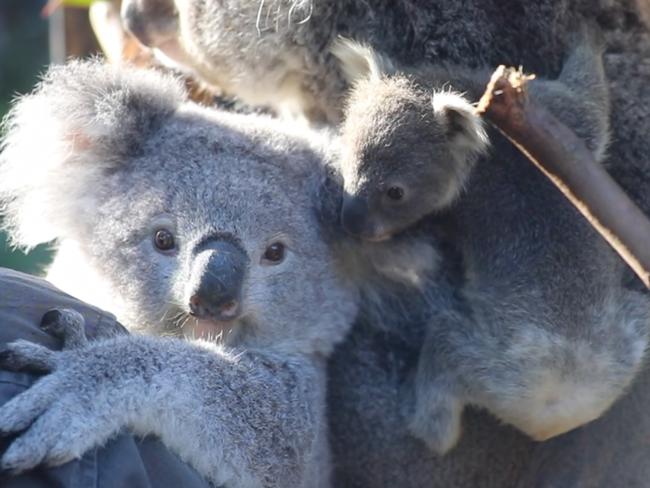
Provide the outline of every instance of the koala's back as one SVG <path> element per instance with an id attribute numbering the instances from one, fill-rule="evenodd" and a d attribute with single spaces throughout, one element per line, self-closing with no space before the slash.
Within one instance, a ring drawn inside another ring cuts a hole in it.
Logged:
<path id="1" fill-rule="evenodd" d="M 647 158 L 650 153 L 650 102 L 650 83 L 650 32 L 646 30 L 621 30 L 610 36 L 610 47 L 604 58 L 606 73 L 610 83 L 610 89 L 612 110 L 611 117 L 611 128 L 612 132 L 609 153 L 608 165 L 611 172 L 637 204 L 650 216 L 650 165 Z"/>
<path id="2" fill-rule="evenodd" d="M 615 276 L 622 276 L 624 265 L 609 246 L 551 182 L 515 148 L 494 130 L 490 136 L 493 143 L 490 155 L 477 163 L 465 192 L 451 211 L 455 227 L 454 238 L 467 260 L 464 265 L 470 287 L 488 291 L 490 296 L 495 297 L 507 295 L 511 298 L 529 296 L 526 290 L 535 290 L 540 306 L 548 306 L 532 312 L 543 313 L 548 320 L 553 320 L 555 310 L 559 314 L 575 313 L 581 315 L 588 304 L 600 304 L 598 297 L 608 289 L 619 286 Z"/>
<path id="3" fill-rule="evenodd" d="M 435 63 L 446 62 L 472 67 L 493 66 L 504 63 L 520 65 L 546 76 L 556 75 L 561 68 L 564 43 L 571 26 L 584 11 L 593 11 L 593 2 L 590 9 L 584 9 L 580 3 L 566 0 L 546 0 L 531 2 L 516 0 L 481 0 L 459 1 L 424 0 L 403 0 L 396 2 L 379 1 L 367 2 L 353 1 L 342 3 L 339 9 L 336 27 L 339 34 L 347 37 L 366 41 L 376 49 L 405 64 L 421 64 L 424 60 Z"/>

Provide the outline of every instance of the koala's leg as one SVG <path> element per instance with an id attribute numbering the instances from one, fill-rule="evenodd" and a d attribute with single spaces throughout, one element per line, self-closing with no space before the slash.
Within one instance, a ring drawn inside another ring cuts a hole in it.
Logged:
<path id="1" fill-rule="evenodd" d="M 610 96 L 603 61 L 604 42 L 596 26 L 586 25 L 579 30 L 574 39 L 574 44 L 570 53 L 557 80 L 536 79 L 531 82 L 529 88 L 531 96 L 571 129 L 582 139 L 598 161 L 603 160 L 609 139 Z"/>
<path id="2" fill-rule="evenodd" d="M 647 297 L 632 292 L 622 291 L 613 293 L 580 314 L 573 315 L 574 321 L 561 324 L 557 320 L 531 313 L 521 315 L 505 307 L 495 307 L 489 303 L 474 309 L 476 321 L 464 324 L 460 334 L 456 331 L 449 332 L 447 342 L 436 347 L 449 347 L 456 360 L 459 382 L 464 386 L 467 402 L 486 408 L 503 421 L 514 426 L 536 440 L 545 440 L 573 429 L 600 417 L 623 394 L 642 366 L 647 345 L 650 310 Z M 522 299 L 518 304 L 521 310 L 535 310 Z"/>
<path id="3" fill-rule="evenodd" d="M 464 404 L 462 400 L 459 380 L 455 366 L 454 355 L 447 332 L 458 325 L 452 317 L 437 320 L 431 324 L 420 353 L 415 381 L 415 410 L 409 426 L 412 434 L 424 441 L 430 448 L 439 454 L 445 454 L 457 444 L 462 430 L 461 421 Z"/>

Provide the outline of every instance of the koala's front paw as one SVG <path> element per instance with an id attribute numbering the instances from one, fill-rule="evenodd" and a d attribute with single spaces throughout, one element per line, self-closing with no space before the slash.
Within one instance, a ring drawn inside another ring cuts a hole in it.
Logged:
<path id="1" fill-rule="evenodd" d="M 74 310 L 62 308 L 60 309 L 53 309 L 45 313 L 41 321 L 40 327 L 55 336 L 63 340 L 63 349 L 72 349 L 86 346 L 88 342 L 85 332 L 85 319 L 80 313 Z"/>
<path id="2" fill-rule="evenodd" d="M 38 373 L 50 373 L 55 366 L 54 357 L 51 350 L 23 340 L 18 340 L 6 349 L 0 352 L 0 363 L 4 369 L 16 371 L 30 371 Z M 63 341 L 63 350 L 85 347 L 88 343 L 85 333 L 85 322 L 82 315 L 72 309 L 53 309 L 44 314 L 40 327 Z"/>
<path id="3" fill-rule="evenodd" d="M 0 353 L 0 368 L 36 370 L 50 373 L 40 379 L 31 387 L 0 407 L 0 435 L 12 434 L 25 430 L 9 447 L 0 461 L 0 468 L 16 473 L 30 469 L 42 463 L 58 465 L 80 457 L 88 450 L 104 442 L 121 427 L 111 411 L 111 400 L 115 397 L 97 378 L 110 383 L 110 377 L 105 368 L 93 371 L 92 361 L 85 361 L 88 349 L 80 347 L 70 350 L 58 352 L 26 341 L 15 341 Z M 64 327 L 64 341 L 79 345 L 83 341 L 75 328 L 78 322 L 73 322 L 73 328 Z"/>
<path id="4" fill-rule="evenodd" d="M 441 455 L 445 454 L 457 444 L 461 434 L 462 404 L 457 398 L 450 394 L 439 391 L 427 396 L 426 402 L 420 397 L 416 403 L 416 411 L 409 425 L 409 429 L 414 436 L 424 441 L 430 449 Z"/>

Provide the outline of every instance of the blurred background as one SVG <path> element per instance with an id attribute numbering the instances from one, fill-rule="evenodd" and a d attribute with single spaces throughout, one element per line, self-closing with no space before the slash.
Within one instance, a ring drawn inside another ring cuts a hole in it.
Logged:
<path id="1" fill-rule="evenodd" d="M 22 94 L 30 92 L 50 63 L 62 63 L 70 57 L 84 57 L 102 53 L 111 64 L 128 63 L 135 66 L 165 70 L 170 69 L 160 65 L 149 50 L 141 46 L 122 26 L 119 15 L 121 0 L 0 0 L 0 117 L 5 117 L 13 99 Z M 38 274 L 43 273 L 52 256 L 52 250 L 45 246 L 40 246 L 27 254 L 11 247 L 6 235 L 0 231 L 0 266 Z M 183 74 L 174 73 L 185 80 L 189 95 L 195 102 L 210 105 L 218 104 L 224 108 L 249 111 L 249 109 L 236 101 L 222 97 L 217 90 L 208 88 Z"/>
<path id="2" fill-rule="evenodd" d="M 70 56 L 84 56 L 97 52 L 98 48 L 88 20 L 88 12 L 82 0 L 70 1 L 64 3 L 77 6 L 64 6 L 62 1 L 32 0 L 0 0 L 0 117 L 4 117 L 12 100 L 17 96 L 30 91 L 50 62 L 61 62 Z M 44 245 L 27 254 L 11 248 L 4 233 L 0 232 L 0 266 L 13 268 L 33 273 L 41 273 L 49 261 L 51 253 Z"/>

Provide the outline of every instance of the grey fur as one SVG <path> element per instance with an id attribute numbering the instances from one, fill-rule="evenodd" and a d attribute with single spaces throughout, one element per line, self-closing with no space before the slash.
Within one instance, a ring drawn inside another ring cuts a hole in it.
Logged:
<path id="1" fill-rule="evenodd" d="M 346 193 L 342 211 L 343 225 L 352 233 L 366 239 L 383 240 L 413 225 L 425 216 L 451 205 L 460 194 L 477 159 L 487 151 L 488 141 L 482 119 L 476 114 L 471 103 L 482 95 L 490 75 L 487 69 L 473 70 L 458 66 L 442 66 L 422 65 L 399 70 L 397 61 L 388 60 L 368 47 L 341 40 L 335 47 L 334 53 L 341 60 L 353 86 L 347 105 L 342 131 L 344 145 L 341 165 Z M 529 83 L 529 95 L 571 128 L 583 139 L 598 161 L 603 161 L 609 140 L 609 96 L 602 60 L 603 43 L 595 29 L 584 26 L 557 80 L 536 79 Z M 399 189 L 404 194 L 400 200 L 390 199 L 390 189 Z"/>
<path id="2" fill-rule="evenodd" d="M 78 456 L 126 427 L 141 435 L 155 434 L 215 485 L 328 487 L 329 473 L 325 413 L 325 358 L 348 331 L 358 308 L 355 289 L 335 273 L 334 257 L 321 235 L 312 203 L 312 191 L 320 183 L 324 141 L 289 124 L 280 126 L 273 119 L 216 112 L 185 102 L 177 81 L 160 75 L 107 67 L 95 62 L 75 62 L 51 70 L 35 93 L 20 100 L 10 113 L 0 161 L 0 193 L 10 230 L 18 244 L 29 245 L 56 238 L 61 246 L 52 271 L 54 278 L 61 269 L 65 288 L 104 304 L 135 331 L 172 335 L 220 335 L 223 346 L 201 340 L 124 336 L 87 344 L 74 334 L 76 321 L 67 316 L 69 346 L 79 346 L 57 354 L 25 343 L 15 343 L 5 355 L 5 364 L 27 368 L 29 361 L 52 372 L 0 410 L 0 430 L 13 433 L 30 425 L 3 456 L 2 466 L 17 472 L 41 463 L 59 464 Z M 222 242 L 246 256 L 242 280 L 221 284 L 240 288 L 241 312 L 230 321 L 216 320 L 213 312 L 199 311 L 199 320 L 188 315 L 193 288 L 217 268 L 196 266 L 207 251 L 219 256 Z M 172 232 L 177 243 L 172 249 L 160 253 L 153 240 L 161 228 Z M 273 265 L 266 257 L 267 246 L 278 241 L 287 246 L 284 258 Z"/>
<path id="3" fill-rule="evenodd" d="M 645 357 L 650 311 L 644 300 L 601 279 L 617 267 L 605 249 L 594 248 L 592 259 L 603 264 L 582 270 L 565 270 L 558 259 L 571 260 L 588 251 L 581 245 L 556 258 L 543 250 L 539 256 L 551 257 L 545 264 L 573 286 L 562 299 L 556 294 L 557 282 L 540 280 L 534 265 L 534 235 L 507 235 L 520 240 L 521 257 L 512 256 L 507 264 L 500 263 L 501 249 L 492 254 L 479 247 L 487 232 L 498 235 L 498 228 L 483 230 L 477 243 L 469 240 L 459 250 L 466 271 L 459 305 L 436 312 L 422 350 L 416 380 L 416 410 L 410 429 L 436 451 L 445 454 L 460 438 L 462 412 L 467 403 L 484 407 L 539 441 L 560 434 L 601 416 L 623 392 L 637 374 Z M 486 71 L 472 72 L 462 68 L 426 66 L 399 73 L 396 62 L 378 62 L 379 54 L 349 44 L 337 46 L 336 55 L 349 65 L 348 74 L 366 63 L 352 91 L 343 127 L 344 153 L 341 164 L 346 194 L 342 206 L 342 224 L 350 232 L 367 240 L 384 240 L 453 204 L 470 177 L 474 163 L 484 150 L 486 137 L 480 121 L 463 97 L 440 89 L 465 91 L 470 97 L 479 97 L 487 81 Z M 588 146 L 600 160 L 608 143 L 609 98 L 601 58 L 602 46 L 594 32 L 586 27 L 557 80 L 534 80 L 529 94 L 582 136 Z M 502 265 L 518 268 L 516 273 L 506 276 L 494 272 Z M 480 227 L 485 218 L 479 214 L 470 218 L 469 225 Z M 601 282 L 602 289 L 588 290 L 581 283 Z M 390 199 L 391 189 L 403 190 L 401 200 Z M 574 315 L 580 304 L 584 307 L 582 314 Z"/>
<path id="4" fill-rule="evenodd" d="M 464 417 L 465 432 L 459 447 L 444 457 L 434 456 L 405 429 L 410 413 L 409 392 L 416 359 L 423 341 L 424 309 L 410 288 L 403 289 L 397 301 L 383 313 L 401 317 L 404 310 L 413 312 L 399 321 L 386 321 L 380 330 L 372 319 L 357 321 L 351 336 L 337 348 L 329 363 L 329 422 L 333 452 L 335 486 L 362 487 L 460 487 L 577 487 L 644 486 L 650 476 L 647 439 L 650 434 L 647 406 L 650 401 L 649 374 L 644 370 L 628 392 L 606 415 L 586 426 L 538 445 L 487 415 L 469 408 Z M 475 2 L 336 2 L 334 7 L 342 12 L 335 17 L 312 15 L 310 21 L 301 25 L 301 34 L 283 38 L 306 55 L 313 68 L 300 71 L 308 80 L 321 79 L 318 70 L 330 71 L 336 64 L 333 59 L 320 63 L 323 47 L 340 34 L 366 42 L 404 63 L 446 60 L 470 66 L 522 63 L 526 69 L 548 78 L 558 75 L 569 31 L 578 9 L 600 17 L 610 43 L 606 60 L 607 73 L 613 87 L 614 120 L 610 162 L 614 173 L 641 203 L 648 201 L 643 181 L 647 181 L 647 109 L 639 100 L 648 99 L 648 33 L 640 26 L 630 2 L 613 0 L 610 10 L 598 9 L 591 0 L 575 2 L 565 0 L 536 2 L 479 0 Z M 495 201 L 496 214 L 488 220 L 506 237 L 518 223 L 520 232 L 533 232 L 551 251 L 558 241 L 558 234 L 577 224 L 580 234 L 585 232 L 578 219 L 556 225 L 536 226 L 557 208 L 566 208 L 541 177 L 528 169 L 524 160 L 515 160 L 506 167 L 494 163 L 477 177 L 489 183 L 474 201 L 475 212 L 494 196 L 494 179 L 503 180 L 515 206 L 522 195 L 537 195 L 535 202 L 521 203 L 522 212 L 530 212 L 530 221 L 522 222 L 503 209 L 505 195 Z M 256 70 L 254 47 L 244 56 L 234 56 L 243 79 L 259 81 L 255 88 L 270 104 L 279 98 L 265 76 L 247 76 Z M 254 18 L 242 16 L 242 29 L 228 37 L 226 29 L 219 45 L 226 55 L 236 53 L 229 48 L 243 37 L 265 40 L 267 34 L 258 39 Z M 336 89 L 327 97 L 330 84 L 312 83 L 315 100 L 331 107 L 343 95 Z M 207 16 L 192 29 L 219 30 L 223 16 Z M 453 290 L 456 260 L 441 260 Z M 517 254 L 516 244 L 506 240 L 502 260 Z M 540 279 L 554 277 L 539 259 Z M 236 2 L 223 11 L 224 17 L 239 12 Z M 262 54 L 270 60 L 284 49 L 271 49 Z M 205 55 L 206 69 L 219 70 Z M 488 238 L 489 252 L 499 243 Z M 520 185 L 518 177 L 524 175 L 526 183 Z"/>
<path id="5" fill-rule="evenodd" d="M 365 42 L 405 64 L 448 62 L 473 67 L 523 64 L 527 70 L 545 75 L 557 75 L 561 68 L 565 46 L 570 42 L 573 28 L 583 17 L 609 19 L 622 12 L 637 13 L 637 6 L 628 0 L 546 0 L 539 2 L 516 0 L 475 0 L 460 2 L 432 0 L 367 1 L 363 0 L 327 1 L 299 0 L 189 0 L 125 0 L 122 4 L 123 19 L 141 41 L 208 82 L 255 105 L 268 105 L 283 113 L 301 114 L 313 122 L 338 122 L 341 117 L 345 76 L 327 49 L 340 35 Z"/>
<path id="6" fill-rule="evenodd" d="M 336 121 L 343 108 L 342 95 L 336 86 L 344 84 L 342 72 L 337 83 L 317 83 L 337 71 L 336 64 L 323 51 L 339 35 L 365 42 L 405 65 L 444 61 L 470 67 L 522 64 L 526 70 L 551 79 L 558 76 L 576 20 L 584 16 L 597 19 L 606 32 L 608 46 L 605 61 L 612 96 L 613 134 L 607 163 L 613 174 L 647 211 L 650 207 L 647 189 L 650 118 L 645 101 L 650 95 L 648 87 L 650 39 L 632 0 L 581 1 L 559 0 L 530 1 L 477 0 L 470 2 L 429 1 L 317 2 L 309 21 L 284 39 L 290 49 L 256 50 L 255 44 L 278 38 L 271 29 L 259 35 L 255 27 L 256 16 L 238 16 L 254 2 L 241 1 L 188 27 L 187 36 L 207 36 L 210 31 L 223 33 L 212 49 L 220 55 L 211 57 L 207 50 L 197 54 L 207 71 L 219 72 L 219 57 L 235 62 L 241 77 L 255 84 L 256 93 L 272 105 L 278 99 L 273 86 L 265 77 L 248 75 L 258 73 L 258 52 L 277 68 L 275 77 L 282 79 L 282 64 L 269 61 L 297 49 L 307 65 L 300 72 L 311 96 L 319 104 L 337 108 Z M 650 476 L 647 459 L 650 424 L 646 412 L 650 394 L 649 372 L 643 370 L 627 395 L 621 398 L 601 419 L 545 443 L 535 444 L 486 415 L 469 408 L 464 417 L 465 432 L 459 447 L 444 457 L 434 456 L 407 432 L 409 386 L 423 339 L 423 318 L 416 313 L 421 298 L 407 289 L 384 313 L 394 317 L 406 309 L 414 313 L 400 321 L 385 321 L 380 329 L 372 318 L 358 320 L 351 336 L 338 348 L 330 361 L 329 404 L 336 486 L 363 487 L 553 487 L 575 487 L 644 486 Z M 481 190 L 464 205 L 463 217 L 447 229 L 442 263 L 452 288 L 462 279 L 455 256 L 465 239 L 456 240 L 466 229 L 479 234 L 481 230 L 467 225 L 467 216 L 481 216 L 480 225 L 499 229 L 498 235 L 484 235 L 487 253 L 504 244 L 503 252 L 496 253 L 501 273 L 508 275 L 511 270 L 501 267 L 521 252 L 517 235 L 534 235 L 558 261 L 569 243 L 559 236 L 567 236 L 575 249 L 586 241 L 585 252 L 590 255 L 595 238 L 540 175 L 530 168 L 506 147 L 503 157 L 475 175 L 467 188 Z M 560 294 L 568 289 L 541 258 L 535 260 L 540 279 L 557 280 Z M 226 36 L 229 15 L 239 19 L 236 34 Z M 487 214 L 480 207 L 494 198 L 494 215 Z M 547 217 L 561 208 L 562 221 L 551 223 Z M 526 222 L 518 219 L 524 212 L 531 217 Z M 246 96 L 232 84 L 235 95 Z M 611 274 L 612 281 L 621 276 L 618 271 Z M 589 260 L 573 264 L 592 266 Z M 250 47 L 240 56 L 242 44 Z"/>

